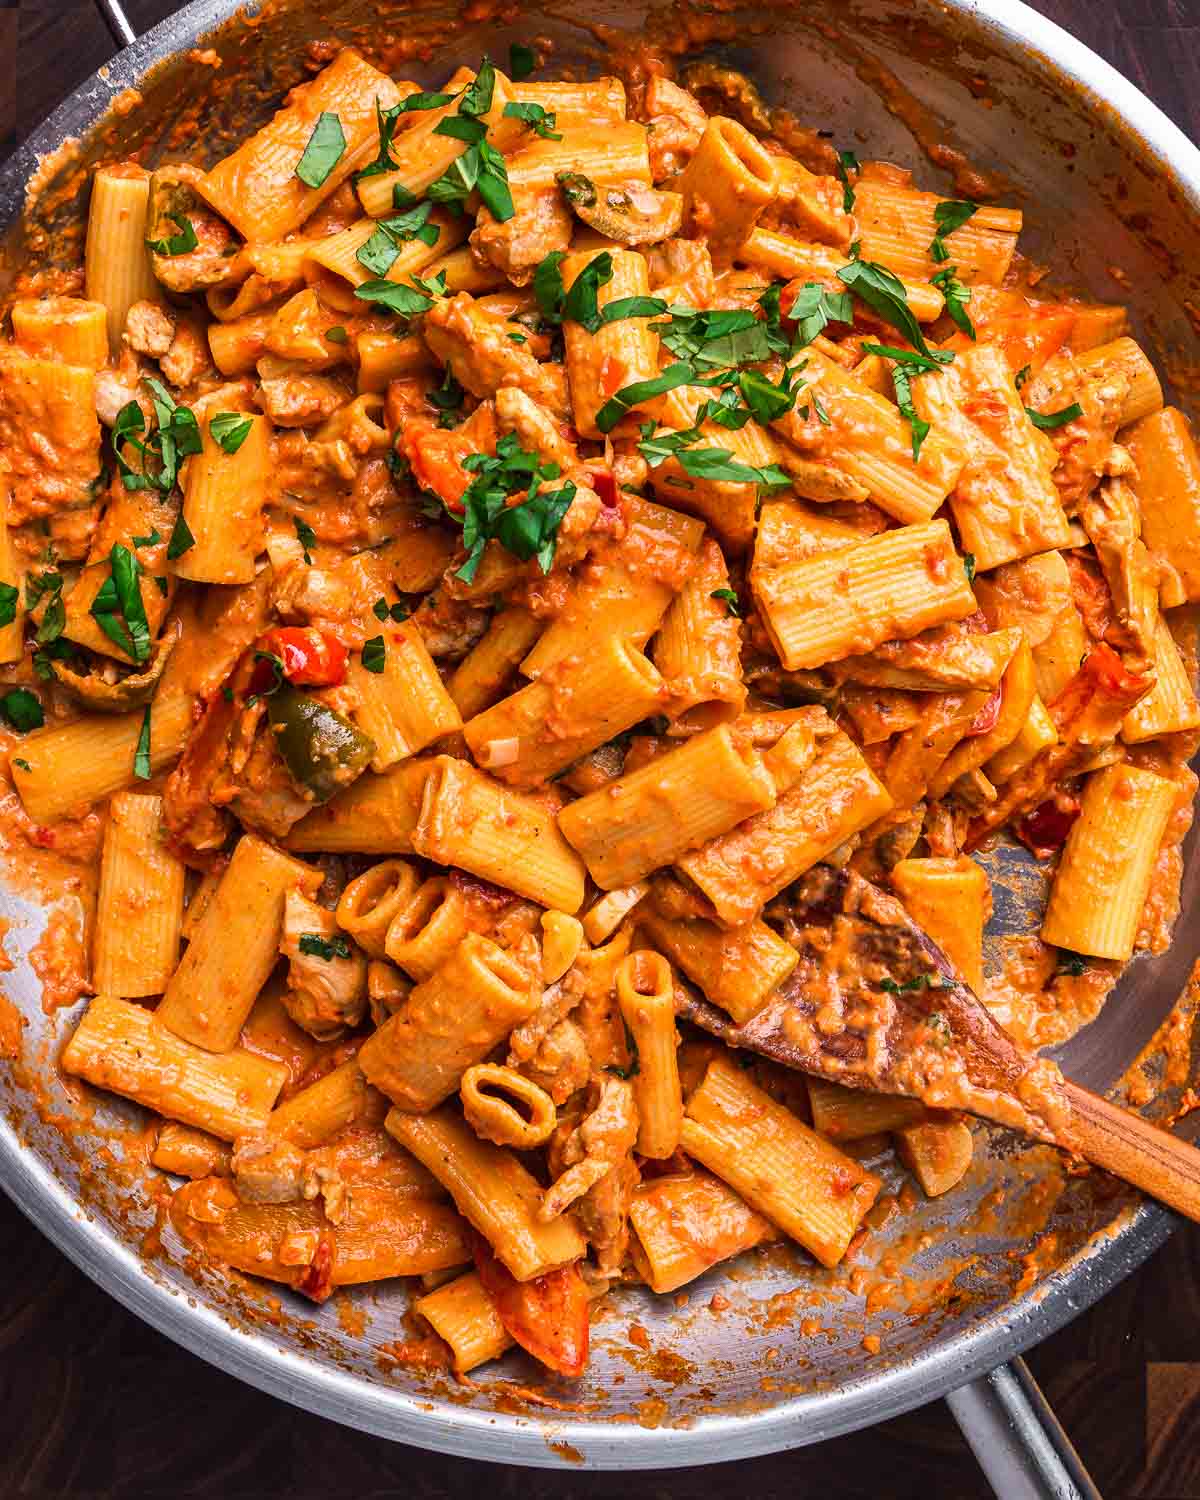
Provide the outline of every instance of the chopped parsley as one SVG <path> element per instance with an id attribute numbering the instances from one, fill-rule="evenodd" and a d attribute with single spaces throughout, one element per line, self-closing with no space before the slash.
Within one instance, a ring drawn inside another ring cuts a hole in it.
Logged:
<path id="1" fill-rule="evenodd" d="M 889 977 L 885 977 L 879 981 L 879 987 L 887 992 L 900 994 L 915 992 L 927 988 L 936 989 L 941 987 L 940 982 L 936 982 L 929 974 L 920 974 L 902 983 L 898 983 Z"/>
<path id="2" fill-rule="evenodd" d="M 838 150 L 836 154 L 835 172 L 843 188 L 843 212 L 848 214 L 853 211 L 856 199 L 855 191 L 849 176 L 851 171 L 857 174 L 861 172 L 861 164 L 855 153 L 850 150 Z"/>
<path id="3" fill-rule="evenodd" d="M 151 635 L 138 581 L 143 570 L 134 553 L 120 543 L 113 545 L 109 557 L 111 571 L 94 598 L 89 612 L 106 635 L 127 655 L 140 664 L 148 660 L 152 647 Z"/>
<path id="4" fill-rule="evenodd" d="M 180 232 L 169 237 L 145 240 L 147 247 L 155 254 L 172 257 L 188 253 L 196 249 L 199 243 L 191 220 L 185 216 L 169 213 L 165 216 L 175 223 Z"/>
<path id="5" fill-rule="evenodd" d="M 950 259 L 950 251 L 945 242 L 945 238 L 963 225 L 978 212 L 979 204 L 966 200 L 947 200 L 938 203 L 934 208 L 935 234 L 929 248 L 929 254 L 936 263 L 943 264 Z"/>
<path id="6" fill-rule="evenodd" d="M 1054 430 L 1083 415 L 1082 409 L 1079 403 L 1075 402 L 1055 413 L 1043 414 L 1027 406 L 1025 409 L 1034 426 L 1041 430 Z"/>
<path id="7" fill-rule="evenodd" d="M 252 428 L 252 418 L 241 413 L 221 412 L 213 415 L 209 423 L 210 434 L 225 453 L 233 455 L 238 452 Z"/>
<path id="8" fill-rule="evenodd" d="M 435 390 L 431 390 L 426 393 L 426 398 L 439 412 L 439 427 L 451 428 L 457 425 L 465 398 L 466 392 L 454 375 L 451 367 L 446 365 L 441 385 Z"/>
<path id="9" fill-rule="evenodd" d="M 537 103 L 512 101 L 506 104 L 502 112 L 504 117 L 520 119 L 540 137 L 553 140 L 560 140 L 564 137 L 555 130 L 556 122 L 556 113 L 545 109 Z"/>
<path id="10" fill-rule="evenodd" d="M 533 288 L 542 316 L 547 322 L 557 325 L 562 321 L 565 292 L 560 267 L 565 251 L 552 251 L 545 256 L 535 269 L 533 280 Z"/>
<path id="11" fill-rule="evenodd" d="M 16 617 L 19 599 L 19 589 L 16 585 L 0 582 L 0 628 L 13 623 Z"/>
<path id="12" fill-rule="evenodd" d="M 24 733 L 41 727 L 44 723 L 44 715 L 41 703 L 37 696 L 28 689 L 16 688 L 4 693 L 0 700 L 0 707 L 7 721 L 19 732 Z"/>
<path id="13" fill-rule="evenodd" d="M 524 562 L 535 557 L 543 574 L 549 573 L 555 554 L 558 528 L 576 493 L 576 486 L 571 481 L 552 491 L 542 491 L 542 483 L 560 478 L 558 464 L 542 464 L 537 456 L 522 449 L 516 434 L 506 434 L 497 441 L 495 457 L 476 452 L 463 460 L 463 466 L 475 476 L 463 495 L 463 542 L 468 556 L 455 575 L 469 583 L 474 577 L 488 541 L 494 539 Z M 526 497 L 514 504 L 509 502 L 524 489 Z"/>
<path id="14" fill-rule="evenodd" d="M 384 639 L 382 635 L 364 641 L 361 657 L 364 669 L 374 674 L 379 674 L 384 671 L 386 656 L 386 649 Z"/>
<path id="15" fill-rule="evenodd" d="M 400 317 L 409 320 L 426 312 L 433 306 L 434 297 L 445 293 L 444 273 L 439 273 L 438 278 L 426 279 L 413 276 L 412 285 L 381 279 L 370 280 L 356 288 L 355 295 L 362 300 L 380 305 Z"/>
<path id="16" fill-rule="evenodd" d="M 946 1016 L 940 1011 L 932 1011 L 926 1018 L 926 1024 L 941 1046 L 953 1040 L 953 1033 L 952 1028 Z"/>
<path id="17" fill-rule="evenodd" d="M 151 755 L 151 706 L 148 702 L 145 708 L 134 757 L 133 769 L 135 778 L 142 780 L 149 780 L 152 774 Z"/>
<path id="18" fill-rule="evenodd" d="M 311 134 L 308 142 L 295 170 L 295 175 L 307 186 L 314 189 L 321 188 L 346 150 L 346 142 L 339 116 L 334 112 L 322 111 Z"/>
<path id="19" fill-rule="evenodd" d="M 299 953 L 329 961 L 335 958 L 347 959 L 351 958 L 351 949 L 346 939 L 340 935 L 328 939 L 314 933 L 305 933 L 300 936 L 298 943 Z"/>

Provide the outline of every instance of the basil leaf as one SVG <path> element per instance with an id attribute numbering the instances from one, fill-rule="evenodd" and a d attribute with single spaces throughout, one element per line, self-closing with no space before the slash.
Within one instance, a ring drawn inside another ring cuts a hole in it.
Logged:
<path id="1" fill-rule="evenodd" d="M 1027 364 L 1015 375 L 1015 388 L 1019 391 L 1031 376 L 1031 365 Z"/>
<path id="2" fill-rule="evenodd" d="M 492 107 L 495 82 L 495 69 L 489 58 L 485 55 L 474 80 L 463 92 L 460 98 L 458 109 L 460 115 L 477 117 L 486 114 Z"/>
<path id="3" fill-rule="evenodd" d="M 384 670 L 386 658 L 386 649 L 384 639 L 381 634 L 364 642 L 361 658 L 364 669 L 374 674 L 380 674 Z"/>
<path id="4" fill-rule="evenodd" d="M 920 326 L 909 306 L 903 283 L 887 268 L 871 262 L 855 260 L 837 271 L 838 278 L 885 322 L 900 331 L 916 350 L 927 357 L 932 357 Z"/>
<path id="5" fill-rule="evenodd" d="M 536 66 L 535 54 L 531 48 L 523 44 L 511 44 L 509 51 L 509 73 L 513 81 L 520 81 L 531 75 Z"/>
<path id="6" fill-rule="evenodd" d="M 632 296 L 616 299 L 609 303 L 600 311 L 600 326 L 627 319 L 656 316 L 667 311 L 668 304 L 660 298 L 648 296 Z"/>
<path id="7" fill-rule="evenodd" d="M 439 122 L 434 128 L 433 133 L 464 141 L 473 145 L 483 140 L 488 127 L 481 120 L 465 115 L 460 114 L 448 116 Z"/>
<path id="8" fill-rule="evenodd" d="M 145 708 L 134 757 L 133 770 L 135 778 L 148 781 L 152 775 L 151 752 L 151 706 L 148 702 Z"/>
<path id="9" fill-rule="evenodd" d="M 934 208 L 935 236 L 929 248 L 930 257 L 937 263 L 944 263 L 950 259 L 950 251 L 945 242 L 945 237 L 957 230 L 978 212 L 979 205 L 968 200 L 947 200 L 938 203 Z"/>
<path id="10" fill-rule="evenodd" d="M 387 620 L 389 616 L 389 606 L 385 597 L 381 596 L 375 601 L 372 607 L 372 611 L 381 622 Z"/>
<path id="11" fill-rule="evenodd" d="M 552 492 L 540 492 L 541 481 L 560 477 L 557 465 L 540 463 L 537 455 L 523 450 L 515 434 L 506 434 L 497 441 L 495 456 L 479 453 L 468 456 L 462 465 L 475 476 L 463 496 L 463 542 L 467 555 L 455 576 L 472 582 L 489 540 L 495 539 L 523 561 L 536 558 L 543 573 L 548 572 L 554 560 L 558 527 L 577 491 L 571 482 Z M 526 498 L 514 505 L 509 504 L 510 497 L 527 488 Z"/>
<path id="12" fill-rule="evenodd" d="M 716 310 L 697 312 L 687 308 L 670 307 L 670 323 L 653 325 L 665 347 L 679 359 L 686 360 L 699 367 L 724 368 L 766 360 L 776 353 L 787 353 L 790 349 L 789 342 L 767 322 L 760 320 L 752 309 Z"/>
<path id="13" fill-rule="evenodd" d="M 596 416 L 596 423 L 599 430 L 604 433 L 611 431 L 631 407 L 692 382 L 694 378 L 694 371 L 690 365 L 684 362 L 677 362 L 669 366 L 657 377 L 630 385 L 619 390 L 601 406 Z"/>
<path id="14" fill-rule="evenodd" d="M 251 431 L 253 418 L 240 413 L 223 412 L 214 414 L 209 423 L 210 434 L 226 454 L 236 454 Z"/>
<path id="15" fill-rule="evenodd" d="M 445 369 L 441 387 L 426 393 L 426 399 L 439 410 L 439 427 L 450 428 L 457 425 L 466 394 L 464 389 L 454 376 L 451 368 L 448 364 Z"/>
<path id="16" fill-rule="evenodd" d="M 312 559 L 310 549 L 316 545 L 317 540 L 315 532 L 310 525 L 298 517 L 293 517 L 294 528 L 298 539 L 302 547 L 304 561 L 307 565 L 312 566 Z"/>
<path id="17" fill-rule="evenodd" d="M 11 584 L 0 582 L 0 628 L 12 624 L 16 618 L 19 599 L 19 588 Z"/>
<path id="18" fill-rule="evenodd" d="M 518 102 L 514 101 L 506 104 L 502 112 L 504 117 L 520 119 L 539 136 L 546 139 L 557 140 L 563 139 L 562 134 L 555 131 L 556 121 L 556 114 L 533 102 Z"/>
<path id="19" fill-rule="evenodd" d="M 135 536 L 131 539 L 134 547 L 139 549 L 143 547 L 148 547 L 156 544 L 161 541 L 161 535 L 157 528 L 153 528 L 150 534 L 145 536 Z"/>
<path id="20" fill-rule="evenodd" d="M 930 424 L 918 415 L 912 400 L 910 373 L 905 363 L 898 362 L 892 366 L 893 384 L 898 407 L 908 422 L 910 429 L 912 454 L 914 462 L 918 462 L 922 445 L 930 430 Z"/>
<path id="21" fill-rule="evenodd" d="M 178 226 L 180 233 L 172 236 L 155 240 L 146 239 L 147 247 L 155 254 L 172 257 L 188 253 L 196 249 L 199 243 L 191 220 L 185 216 L 167 212 L 166 216 Z"/>
<path id="22" fill-rule="evenodd" d="M 548 322 L 558 325 L 562 321 L 565 292 L 560 267 L 565 255 L 565 251 L 552 251 L 543 258 L 534 272 L 533 287 L 540 311 Z"/>
<path id="23" fill-rule="evenodd" d="M 44 712 L 40 701 L 36 695 L 27 689 L 17 688 L 4 693 L 0 700 L 0 708 L 10 724 L 22 734 L 44 726 Z"/>
<path id="24" fill-rule="evenodd" d="M 422 112 L 444 107 L 454 101 L 455 95 L 437 92 L 424 92 L 409 95 L 395 107 L 396 113 Z"/>
<path id="25" fill-rule="evenodd" d="M 1034 426 L 1041 430 L 1054 430 L 1083 415 L 1081 406 L 1077 403 L 1073 403 L 1055 413 L 1045 414 L 1038 412 L 1026 405 L 1025 409 Z"/>
<path id="26" fill-rule="evenodd" d="M 922 354 L 915 351 L 864 341 L 861 347 L 864 353 L 882 356 L 911 367 L 913 373 L 925 373 L 934 371 L 951 362 L 953 358 L 952 352 L 931 350 L 928 354 Z"/>
<path id="27" fill-rule="evenodd" d="M 418 291 L 414 287 L 385 280 L 371 280 L 356 288 L 355 295 L 365 301 L 377 304 L 404 318 L 409 319 L 428 311 L 433 304 L 433 299 Z"/>
<path id="28" fill-rule="evenodd" d="M 349 335 L 345 327 L 339 325 L 335 325 L 328 328 L 324 331 L 323 337 L 327 340 L 336 344 L 345 345 L 349 343 Z"/>
<path id="29" fill-rule="evenodd" d="M 315 189 L 323 185 L 346 150 L 346 142 L 339 116 L 335 113 L 323 111 L 319 116 L 308 142 L 295 170 L 295 174 L 306 186 Z"/>
<path id="30" fill-rule="evenodd" d="M 109 638 L 137 663 L 144 663 L 151 655 L 152 641 L 138 580 L 142 573 L 141 565 L 129 549 L 118 543 L 113 545 L 110 554 L 110 575 L 95 596 L 89 612 Z"/>
<path id="31" fill-rule="evenodd" d="M 563 306 L 563 319 L 579 323 L 590 333 L 595 333 L 602 324 L 598 306 L 598 288 L 612 280 L 613 272 L 612 255 L 605 250 L 584 266 L 567 291 Z"/>
<path id="32" fill-rule="evenodd" d="M 783 416 L 795 406 L 796 391 L 792 382 L 799 377 L 800 371 L 784 370 L 782 381 L 778 386 L 769 381 L 765 375 L 753 370 L 740 372 L 738 378 L 738 389 L 743 400 L 756 421 L 764 425 Z"/>
<path id="33" fill-rule="evenodd" d="M 807 346 L 832 322 L 851 324 L 853 320 L 853 299 L 849 292 L 832 293 L 817 283 L 806 283 L 800 290 L 793 302 L 787 316 L 797 324 L 797 345 Z"/>
<path id="34" fill-rule="evenodd" d="M 725 602 L 728 613 L 736 618 L 740 616 L 738 596 L 732 588 L 726 587 L 711 591 L 710 598 Z"/>
<path id="35" fill-rule="evenodd" d="M 970 553 L 966 553 L 963 557 L 964 570 L 969 583 L 973 583 L 976 575 L 976 558 L 974 554 Z"/>
<path id="36" fill-rule="evenodd" d="M 930 278 L 931 282 L 941 290 L 945 299 L 946 311 L 959 329 L 974 341 L 976 337 L 976 331 L 966 308 L 972 297 L 971 290 L 958 279 L 955 267 L 948 266 Z"/>
<path id="37" fill-rule="evenodd" d="M 498 222 L 505 222 L 513 217 L 515 211 L 503 156 L 485 140 L 477 148 L 480 158 L 480 167 L 477 186 L 482 201 Z"/>
<path id="38" fill-rule="evenodd" d="M 856 202 L 855 191 L 849 176 L 849 172 L 861 173 L 861 165 L 855 153 L 850 150 L 839 150 L 836 154 L 835 172 L 843 187 L 843 212 L 847 214 L 852 212 Z"/>
<path id="39" fill-rule="evenodd" d="M 348 959 L 352 956 L 348 941 L 340 935 L 328 939 L 312 933 L 306 933 L 299 936 L 298 949 L 301 954 L 318 957 L 327 961 L 337 958 Z"/>
<path id="40" fill-rule="evenodd" d="M 436 202 L 444 204 L 457 212 L 461 212 L 462 206 L 476 186 L 480 168 L 479 147 L 469 147 L 454 160 L 443 174 L 430 185 L 427 191 L 429 198 Z"/>
<path id="41" fill-rule="evenodd" d="M 770 465 L 763 467 L 747 465 L 733 458 L 724 448 L 688 448 L 678 453 L 677 459 L 687 475 L 716 482 L 743 483 L 757 483 L 771 487 L 791 485 L 790 477 L 779 465 Z"/>
<path id="42" fill-rule="evenodd" d="M 168 560 L 175 560 L 191 549 L 195 544 L 195 540 L 181 511 L 176 520 L 169 540 L 166 555 Z"/>

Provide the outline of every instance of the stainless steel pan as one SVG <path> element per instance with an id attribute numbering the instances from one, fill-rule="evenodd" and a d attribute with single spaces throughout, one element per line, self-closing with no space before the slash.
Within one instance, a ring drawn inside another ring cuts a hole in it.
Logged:
<path id="1" fill-rule="evenodd" d="M 547 1387 L 565 1403 L 561 1410 L 498 1399 L 493 1380 L 526 1381 L 532 1372 L 514 1355 L 475 1390 L 381 1357 L 380 1346 L 405 1337 L 402 1293 L 391 1286 L 359 1297 L 352 1318 L 289 1297 L 277 1317 L 262 1290 L 183 1263 L 169 1233 L 158 1250 L 148 1181 L 113 1133 L 138 1115 L 118 1101 L 99 1100 L 85 1121 L 50 1066 L 70 1016 L 47 1020 L 26 954 L 46 916 L 12 892 L 0 895 L 22 961 L 2 982 L 27 1016 L 25 1067 L 45 1081 L 40 1097 L 22 1087 L 22 1068 L 0 1070 L 0 1185 L 65 1253 L 134 1312 L 214 1364 L 295 1404 L 363 1429 L 441 1451 L 506 1462 L 652 1469 L 723 1461 L 823 1440 L 946 1394 L 1000 1494 L 1093 1494 L 1021 1365 L 998 1368 L 1089 1305 L 1150 1255 L 1172 1230 L 1172 1215 L 1097 1177 L 1065 1180 L 1053 1154 L 991 1131 L 970 1184 L 940 1203 L 926 1204 L 872 1237 L 867 1266 L 891 1250 L 911 1282 L 889 1307 L 785 1252 L 704 1278 L 681 1308 L 630 1291 L 595 1329 L 593 1367 L 578 1389 Z M 713 13 L 654 10 L 643 0 L 596 0 L 581 23 L 577 7 L 530 4 L 516 24 L 468 18 L 443 0 L 373 5 L 358 0 L 269 4 L 250 25 L 232 0 L 197 0 L 116 57 L 55 113 L 0 173 L 0 223 L 10 224 L 5 278 L 34 250 L 77 253 L 82 164 L 143 148 L 147 158 L 227 150 L 227 132 L 263 116 L 301 73 L 304 43 L 336 35 L 382 52 L 391 71 L 437 84 L 454 63 L 537 36 L 552 45 L 551 65 L 603 66 L 602 26 L 628 44 L 644 34 L 674 54 L 686 49 L 689 17 L 702 38 L 689 52 L 747 71 L 766 97 L 868 154 L 914 165 L 922 179 L 947 188 L 880 89 L 880 65 L 944 124 L 944 138 L 1010 179 L 1029 226 L 1022 244 L 1097 298 L 1131 303 L 1139 334 L 1166 375 L 1184 374 L 1197 346 L 1185 305 L 1200 306 L 1200 289 L 1190 269 L 1200 237 L 1200 153 L 1128 81 L 1017 0 L 801 0 Z M 1101 1017 L 1060 1053 L 1067 1074 L 1096 1089 L 1110 1085 L 1147 1041 L 1181 989 L 1200 944 L 1193 913 L 1200 863 L 1189 840 L 1182 920 L 1171 952 L 1135 963 Z M 999 871 L 997 931 L 1028 930 L 1020 880 Z M 55 151 L 41 179 L 51 187 L 23 218 L 26 179 Z M 103 120 L 117 94 L 139 88 L 142 107 Z M 198 66 L 184 57 L 203 35 L 222 66 Z M 99 0 L 121 42 L 133 37 L 114 0 Z M 632 1321 L 648 1331 L 650 1356 L 628 1341 Z M 199 132 L 171 146 L 170 127 L 190 119 Z M 50 1119 L 56 1112 L 79 1121 L 65 1136 Z M 718 1313 L 709 1302 L 719 1289 L 731 1305 Z M 812 1306 L 787 1299 L 799 1284 Z"/>

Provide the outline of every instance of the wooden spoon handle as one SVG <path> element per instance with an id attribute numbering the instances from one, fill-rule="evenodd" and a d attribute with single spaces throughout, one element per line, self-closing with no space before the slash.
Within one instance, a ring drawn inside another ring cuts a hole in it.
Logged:
<path id="1" fill-rule="evenodd" d="M 1067 1080 L 1062 1089 L 1071 1109 L 1071 1130 L 1082 1156 L 1195 1221 L 1200 1222 L 1200 1150 L 1140 1117 Z"/>

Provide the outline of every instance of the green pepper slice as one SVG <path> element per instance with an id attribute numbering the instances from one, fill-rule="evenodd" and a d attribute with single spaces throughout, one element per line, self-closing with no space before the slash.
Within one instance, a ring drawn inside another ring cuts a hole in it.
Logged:
<path id="1" fill-rule="evenodd" d="M 283 683 L 267 700 L 270 723 L 280 752 L 294 780 L 311 794 L 316 804 L 324 803 L 349 786 L 367 767 L 375 753 L 375 743 L 346 717 L 315 698 Z"/>

